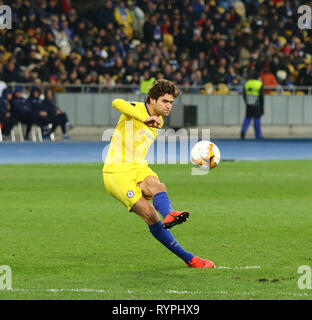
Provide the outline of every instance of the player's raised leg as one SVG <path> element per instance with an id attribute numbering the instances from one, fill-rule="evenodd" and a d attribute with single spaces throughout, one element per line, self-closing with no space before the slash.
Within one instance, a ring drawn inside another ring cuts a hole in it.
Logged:
<path id="1" fill-rule="evenodd" d="M 185 210 L 183 211 L 174 211 L 167 193 L 166 189 L 165 184 L 161 183 L 156 176 L 147 176 L 143 181 L 139 183 L 139 187 L 140 187 L 144 196 L 149 199 L 153 199 L 153 204 L 156 210 L 160 212 L 163 218 L 164 218 L 163 223 L 164 228 L 169 229 L 178 224 L 182 224 L 187 220 L 189 216 L 189 212 Z"/>
<path id="2" fill-rule="evenodd" d="M 153 236 L 172 252 L 182 259 L 188 266 L 198 268 L 209 268 L 214 267 L 214 263 L 208 260 L 201 259 L 186 251 L 179 244 L 170 231 L 164 228 L 160 219 L 154 208 L 150 202 L 143 197 L 138 201 L 136 202 L 132 209 L 135 213 L 139 215 L 148 225 L 149 229 Z"/>

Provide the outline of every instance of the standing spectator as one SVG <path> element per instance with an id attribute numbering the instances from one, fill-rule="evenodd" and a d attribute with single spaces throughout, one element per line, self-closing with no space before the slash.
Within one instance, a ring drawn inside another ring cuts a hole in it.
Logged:
<path id="1" fill-rule="evenodd" d="M 150 19 L 146 19 L 146 20 L 143 27 L 144 38 L 144 42 L 147 44 L 149 44 L 154 41 L 155 42 L 158 44 L 161 40 L 162 42 L 162 34 L 160 26 L 157 23 L 157 17 L 155 16 L 151 16 Z"/>
<path id="2" fill-rule="evenodd" d="M 132 17 L 131 14 L 124 1 L 125 0 L 121 0 L 117 6 L 114 11 L 114 15 L 115 19 L 119 25 L 123 25 L 124 27 L 124 31 L 127 37 L 129 37 L 131 40 L 133 36 Z"/>
<path id="3" fill-rule="evenodd" d="M 114 11 L 113 4 L 111 0 L 106 0 L 104 6 L 103 6 L 99 8 L 96 14 L 96 19 L 97 23 L 100 27 L 104 28 L 109 24 L 115 24 L 116 22 L 114 15 Z"/>
<path id="4" fill-rule="evenodd" d="M 69 24 L 68 20 L 64 19 L 62 19 L 61 24 L 61 30 L 66 34 L 67 38 L 68 39 L 72 39 L 74 37 L 74 33 L 72 29 L 69 25 Z"/>
<path id="5" fill-rule="evenodd" d="M 129 1 L 128 2 L 129 10 L 132 20 L 133 29 L 134 33 L 134 37 L 136 37 L 140 39 L 143 38 L 143 27 L 145 20 L 145 15 L 142 9 L 137 5 L 136 4 L 136 0 L 131 0 Z"/>
<path id="6" fill-rule="evenodd" d="M 70 53 L 71 49 L 70 43 L 70 39 L 65 31 L 61 29 L 59 23 L 59 19 L 57 15 L 52 15 L 51 18 L 51 25 L 50 27 L 51 31 L 55 38 L 55 43 L 60 49 L 62 53 L 62 54 L 67 55 Z"/>
<path id="7" fill-rule="evenodd" d="M 264 100 L 263 85 L 261 81 L 257 79 L 254 75 L 250 73 L 244 87 L 243 95 L 246 106 L 246 115 L 242 126 L 241 133 L 241 139 L 245 139 L 246 134 L 249 126 L 252 119 L 254 119 L 254 124 L 255 136 L 257 140 L 262 138 L 260 117 L 264 114 Z"/>

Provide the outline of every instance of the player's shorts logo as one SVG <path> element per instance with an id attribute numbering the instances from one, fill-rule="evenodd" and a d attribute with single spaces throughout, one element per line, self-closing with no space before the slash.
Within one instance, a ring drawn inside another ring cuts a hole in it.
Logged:
<path id="1" fill-rule="evenodd" d="M 128 198 L 132 198 L 134 196 L 134 192 L 131 190 L 130 189 L 127 193 Z"/>

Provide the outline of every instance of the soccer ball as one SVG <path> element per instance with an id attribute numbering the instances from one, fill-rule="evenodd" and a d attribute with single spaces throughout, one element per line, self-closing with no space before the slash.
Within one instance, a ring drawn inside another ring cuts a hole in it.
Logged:
<path id="1" fill-rule="evenodd" d="M 210 141 L 206 141 L 204 140 L 198 142 L 192 147 L 190 156 L 191 160 L 192 163 L 199 168 L 205 170 L 207 170 L 215 168 L 219 164 L 221 157 L 220 151 L 216 144 Z"/>

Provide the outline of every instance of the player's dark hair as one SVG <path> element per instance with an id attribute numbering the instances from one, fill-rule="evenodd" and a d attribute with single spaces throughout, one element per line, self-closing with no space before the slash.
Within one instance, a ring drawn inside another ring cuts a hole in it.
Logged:
<path id="1" fill-rule="evenodd" d="M 149 91 L 146 99 L 148 103 L 150 102 L 150 98 L 156 99 L 156 100 L 161 96 L 165 95 L 166 94 L 171 94 L 175 99 L 180 94 L 179 90 L 174 83 L 168 80 L 164 79 L 158 79 L 153 85 L 150 89 Z"/>

